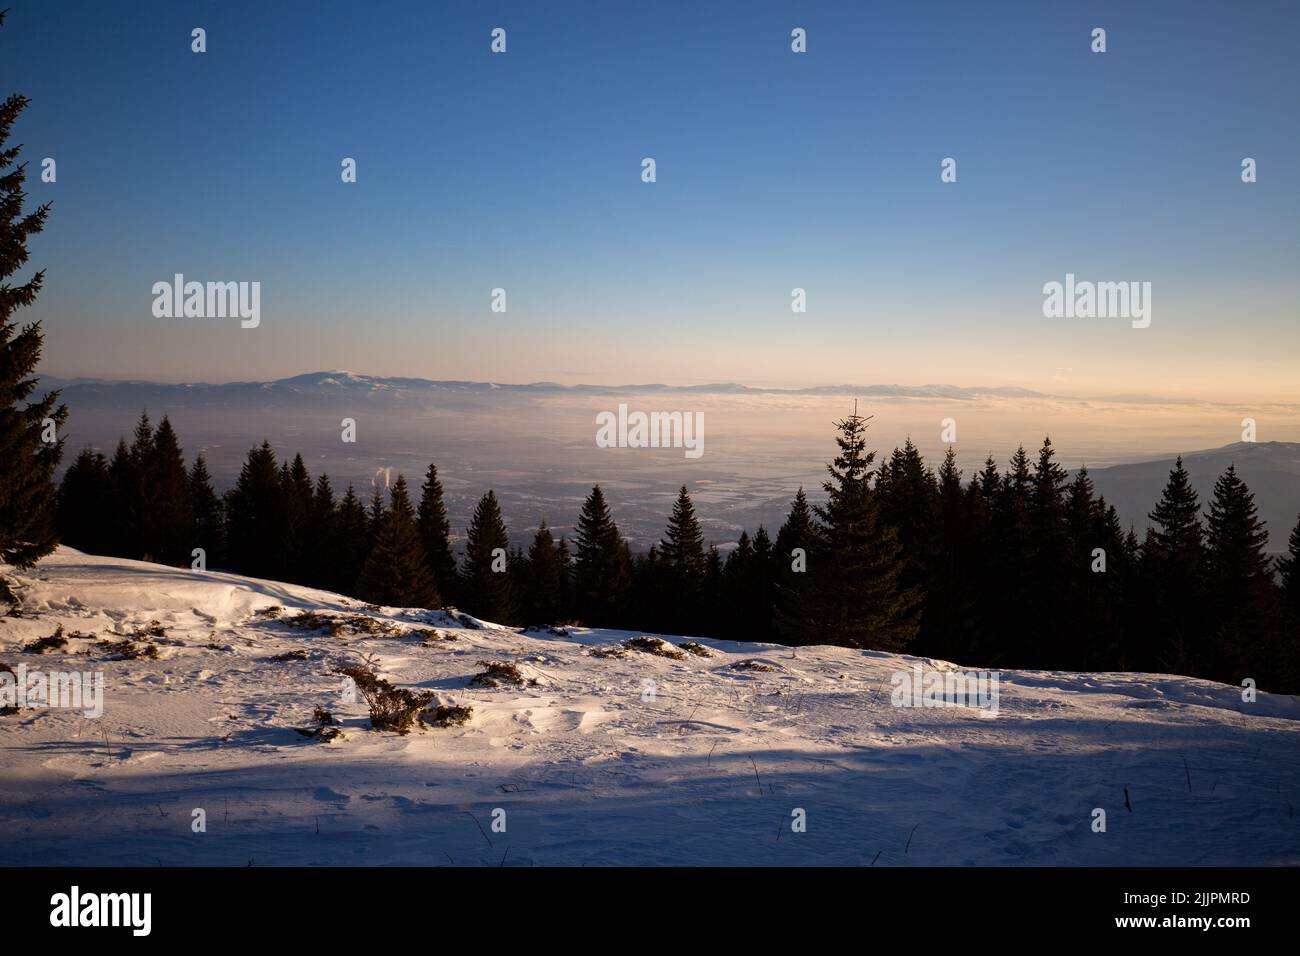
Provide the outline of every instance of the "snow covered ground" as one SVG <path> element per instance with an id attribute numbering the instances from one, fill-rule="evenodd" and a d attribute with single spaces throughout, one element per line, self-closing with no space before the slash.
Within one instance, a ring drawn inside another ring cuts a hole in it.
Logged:
<path id="1" fill-rule="evenodd" d="M 349 598 L 285 584 L 83 555 L 66 547 L 17 580 L 23 616 L 0 619 L 0 662 L 16 670 L 103 672 L 104 715 L 38 706 L 0 717 L 0 864 L 192 865 L 439 864 L 512 866 L 566 864 L 1165 865 L 1300 864 L 1300 699 L 1265 694 L 1243 704 L 1240 689 L 1173 676 L 1002 672 L 997 716 L 984 719 L 969 707 L 905 708 L 890 704 L 894 673 L 952 665 L 874 652 L 701 641 L 710 656 L 663 657 L 630 648 L 620 657 L 591 654 L 635 635 L 586 629 L 525 633 L 430 612 L 367 608 Z M 388 680 L 474 709 L 464 727 L 418 729 L 406 736 L 371 730 L 363 702 L 346 702 L 335 665 L 356 663 L 368 654 Z M 397 626 L 394 634 L 303 632 L 287 625 L 302 610 L 366 617 Z M 468 683 L 487 660 L 515 661 L 529 684 L 488 688 Z M 319 705 L 341 719 L 343 734 L 328 742 L 301 735 Z M 103 644 L 148 631 L 155 620 L 163 627 L 132 645 L 157 648 L 157 659 L 126 659 Z M 22 650 L 61 625 L 69 642 L 45 654 Z M 1106 810 L 1106 832 L 1093 832 L 1095 808 Z M 206 832 L 194 832 L 195 809 L 204 810 Z"/>

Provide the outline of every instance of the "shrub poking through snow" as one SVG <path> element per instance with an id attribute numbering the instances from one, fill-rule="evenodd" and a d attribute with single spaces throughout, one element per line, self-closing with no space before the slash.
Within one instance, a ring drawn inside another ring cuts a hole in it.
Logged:
<path id="1" fill-rule="evenodd" d="M 23 648 L 23 652 L 30 653 L 43 654 L 62 650 L 69 644 L 62 625 L 58 625 L 53 634 L 31 642 Z"/>
<path id="2" fill-rule="evenodd" d="M 254 612 L 256 616 L 274 619 L 280 617 L 283 612 L 283 608 L 278 605 L 273 605 L 258 609 Z"/>
<path id="3" fill-rule="evenodd" d="M 478 663 L 486 669 L 471 679 L 470 683 L 475 686 L 489 687 L 493 688 L 498 687 L 503 683 L 509 683 L 519 685 L 523 685 L 528 682 L 513 662 L 489 661 L 481 661 Z"/>
<path id="4" fill-rule="evenodd" d="M 281 619 L 284 624 L 297 630 L 310 631 L 322 631 L 330 636 L 371 635 L 397 636 L 403 633 L 402 628 L 393 622 L 380 620 L 363 614 L 345 615 L 332 615 L 311 611 L 304 611 L 293 617 Z"/>
<path id="5" fill-rule="evenodd" d="M 434 697 L 432 692 L 416 692 L 403 688 L 397 688 L 364 666 L 338 668 L 339 673 L 351 678 L 367 703 L 372 729 L 388 729 L 404 735 L 410 732 L 418 719 L 420 712 L 430 704 Z"/>
<path id="6" fill-rule="evenodd" d="M 651 637 L 635 637 L 624 641 L 623 646 L 630 650 L 635 650 L 657 656 L 678 660 L 684 659 L 685 655 L 673 647 L 670 643 L 659 638 Z"/>
<path id="7" fill-rule="evenodd" d="M 427 646 L 435 645 L 441 643 L 459 640 L 456 635 L 441 629 L 433 628 L 435 629 L 427 629 L 421 632 L 423 637 L 422 643 Z"/>
<path id="8" fill-rule="evenodd" d="M 425 711 L 421 716 L 422 722 L 440 727 L 461 726 L 468 722 L 472 715 L 473 709 L 470 705 L 439 705 Z"/>
<path id="9" fill-rule="evenodd" d="M 109 654 L 114 656 L 118 659 L 126 659 L 130 660 L 141 659 L 158 660 L 158 647 L 148 640 L 137 640 L 132 638 L 118 641 L 107 640 L 99 642 L 99 647 Z"/>
<path id="10" fill-rule="evenodd" d="M 307 660 L 309 656 L 308 651 L 301 649 L 295 649 L 271 657 L 268 659 L 274 662 L 284 662 L 300 660 Z"/>
<path id="11" fill-rule="evenodd" d="M 133 636 L 137 638 L 160 638 L 166 636 L 166 627 L 156 620 L 151 620 L 148 624 L 142 627 L 138 627 L 133 630 Z"/>
<path id="12" fill-rule="evenodd" d="M 616 644 L 614 645 L 605 645 L 589 648 L 587 654 L 593 657 L 604 659 L 608 658 L 621 659 L 626 657 L 626 652 L 622 646 Z"/>
<path id="13" fill-rule="evenodd" d="M 686 651 L 696 656 L 706 658 L 714 656 L 712 652 L 705 646 L 697 642 L 687 641 L 676 645 Z"/>
<path id="14" fill-rule="evenodd" d="M 342 735 L 342 731 L 334 725 L 336 722 L 331 712 L 317 706 L 312 714 L 313 726 L 306 728 L 294 728 L 303 736 L 318 740 L 327 741 L 331 740 Z"/>
<path id="15" fill-rule="evenodd" d="M 773 670 L 772 666 L 761 661 L 753 659 L 747 659 L 735 663 L 730 666 L 735 670 L 748 671 L 769 672 Z"/>

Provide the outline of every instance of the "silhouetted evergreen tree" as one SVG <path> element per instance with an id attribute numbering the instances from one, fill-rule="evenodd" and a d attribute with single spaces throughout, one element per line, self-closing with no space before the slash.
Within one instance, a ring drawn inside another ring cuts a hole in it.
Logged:
<path id="1" fill-rule="evenodd" d="M 111 547 L 106 553 L 114 556 L 138 558 L 139 533 L 133 526 L 131 516 L 134 478 L 129 447 L 124 438 L 120 438 L 109 464 L 109 472 L 112 495 L 112 513 L 111 518 L 112 536 Z"/>
<path id="2" fill-rule="evenodd" d="M 126 471 L 127 519 L 132 535 L 134 550 L 128 557 L 150 561 L 156 560 L 159 544 L 156 515 L 152 507 L 154 487 L 154 477 L 152 471 L 155 460 L 153 428 L 146 410 L 137 422 L 129 450 L 128 467 Z"/>
<path id="3" fill-rule="evenodd" d="M 316 480 L 309 507 L 304 538 L 306 547 L 304 556 L 308 581 L 313 587 L 329 589 L 332 585 L 335 571 L 337 540 L 337 506 L 331 482 L 327 474 L 323 473 Z"/>
<path id="4" fill-rule="evenodd" d="M 1209 623 L 1214 633 L 1207 663 L 1215 668 L 1216 677 L 1237 684 L 1243 678 L 1267 675 L 1282 656 L 1276 588 L 1272 576 L 1272 563 L 1266 552 L 1268 534 L 1264 524 L 1258 517 L 1254 497 L 1231 464 L 1216 482 L 1208 516 L 1207 541 L 1207 567 Z"/>
<path id="5" fill-rule="evenodd" d="M 228 560 L 226 545 L 225 518 L 222 503 L 214 489 L 204 456 L 201 452 L 196 457 L 187 477 L 187 490 L 192 521 L 190 539 L 194 547 L 203 548 L 206 556 L 206 563 L 209 568 L 224 566 Z"/>
<path id="6" fill-rule="evenodd" d="M 379 512 L 379 525 L 374 544 L 362 568 L 358 583 L 359 596 L 365 601 L 382 606 L 428 608 L 438 606 L 437 596 L 417 533 L 415 513 L 410 501 L 404 477 L 399 474 L 390 491 L 388 508 Z"/>
<path id="7" fill-rule="evenodd" d="M 506 552 L 509 546 L 507 530 L 494 491 L 489 490 L 478 502 L 467 532 L 465 558 L 462 576 L 462 593 L 464 609 L 479 618 L 498 623 L 512 623 L 514 619 L 514 602 Z"/>
<path id="8" fill-rule="evenodd" d="M 660 542 L 659 555 L 667 578 L 666 583 L 671 590 L 663 596 L 672 603 L 664 607 L 668 619 L 664 627 L 680 633 L 689 633 L 690 626 L 697 620 L 700 613 L 705 562 L 703 536 L 686 486 L 682 484 L 668 522 L 665 538 Z"/>
<path id="9" fill-rule="evenodd" d="M 556 546 L 557 565 L 559 577 L 557 622 L 569 623 L 575 618 L 573 571 L 573 558 L 567 539 L 562 535 Z"/>
<path id="10" fill-rule="evenodd" d="M 232 568 L 240 573 L 257 577 L 272 578 L 283 570 L 282 549 L 284 538 L 284 522 L 283 491 L 273 449 L 265 440 L 261 446 L 250 450 L 236 483 L 227 497 L 227 545 Z"/>
<path id="11" fill-rule="evenodd" d="M 1033 469 L 1029 498 L 1026 546 L 1028 591 L 1026 595 L 1029 624 L 1023 632 L 1029 640 L 1020 662 L 1025 666 L 1070 666 L 1065 662 L 1078 657 L 1078 648 L 1074 646 L 1080 636 L 1070 634 L 1062 626 L 1070 577 L 1064 495 L 1068 475 L 1055 459 L 1055 451 L 1049 438 L 1045 437 Z"/>
<path id="12" fill-rule="evenodd" d="M 280 544 L 281 579 L 297 583 L 309 583 L 312 576 L 311 558 L 309 557 L 311 512 L 314 494 L 312 481 L 301 454 L 297 452 L 292 461 L 283 463 L 279 475 L 283 503 L 282 540 Z"/>
<path id="13" fill-rule="evenodd" d="M 950 443 L 938 472 L 935 493 L 933 545 L 924 578 L 925 606 L 914 651 L 953 661 L 972 660 L 981 638 L 977 596 L 972 581 L 973 571 L 981 566 L 983 555 L 979 552 L 987 543 L 980 529 L 972 522 L 970 493 L 962 487 L 962 472 L 957 466 L 955 449 Z"/>
<path id="14" fill-rule="evenodd" d="M 552 626 L 561 621 L 561 572 L 557 545 L 549 528 L 543 519 L 536 532 L 525 559 L 526 574 L 520 596 L 522 619 L 531 626 Z"/>
<path id="15" fill-rule="evenodd" d="M 18 164 L 19 146 L 5 147 L 13 124 L 29 101 L 22 95 L 10 95 L 0 106 L 0 562 L 26 569 L 57 547 L 56 518 L 57 492 L 54 475 L 62 454 L 62 438 L 57 434 L 67 420 L 67 407 L 58 403 L 59 392 L 53 391 L 32 402 L 38 381 L 34 374 L 40 358 L 43 340 L 40 322 L 18 327 L 13 317 L 17 309 L 32 305 L 41 288 L 45 271 L 38 271 L 22 284 L 5 282 L 28 262 L 27 239 L 43 230 L 50 206 L 44 203 L 24 215 L 25 164 Z M 8 597 L 8 589 L 0 578 L 0 596 Z"/>
<path id="16" fill-rule="evenodd" d="M 576 613 L 585 625 L 598 627 L 617 626 L 630 583 L 630 571 L 624 543 L 613 519 L 600 486 L 596 484 L 584 502 L 578 521 L 575 538 L 574 583 Z"/>
<path id="17" fill-rule="evenodd" d="M 147 469 L 151 491 L 147 507 L 151 515 L 156 561 L 175 566 L 189 566 L 192 560 L 193 536 L 193 518 L 191 509 L 188 476 L 178 438 L 168 418 L 165 414 L 153 437 L 151 462 Z"/>
<path id="18" fill-rule="evenodd" d="M 802 644 L 808 636 L 804 605 L 807 582 L 807 562 L 817 540 L 817 532 L 804 490 L 800 486 L 782 527 L 778 531 L 773 557 L 776 564 L 774 604 L 774 628 L 781 641 L 788 644 Z"/>
<path id="19" fill-rule="evenodd" d="M 1158 503 L 1148 518 L 1153 522 L 1143 546 L 1142 571 L 1152 587 L 1144 638 L 1155 643 L 1137 655 L 1144 669 L 1166 669 L 1175 673 L 1201 673 L 1199 663 L 1205 659 L 1204 602 L 1206 555 L 1197 494 L 1179 456 Z"/>
<path id="20" fill-rule="evenodd" d="M 112 484 L 107 458 L 87 447 L 81 451 L 64 474 L 59 488 L 57 524 L 63 543 L 82 551 L 94 554 L 109 554 L 113 546 L 113 503 Z"/>
<path id="21" fill-rule="evenodd" d="M 443 488 L 438 476 L 436 466 L 431 463 L 427 470 L 417 514 L 417 526 L 427 562 L 443 603 L 454 605 L 459 601 L 458 572 L 450 541 L 450 528 L 444 498 Z"/>
<path id="22" fill-rule="evenodd" d="M 917 592 L 900 588 L 899 580 L 903 567 L 895 530 L 879 521 L 870 489 L 874 453 L 866 450 L 865 432 L 868 421 L 855 411 L 849 418 L 836 422 L 839 455 L 827 466 L 830 477 L 823 486 L 828 496 L 825 505 L 813 508 L 820 526 L 819 545 L 811 557 L 810 600 L 804 601 L 807 633 L 819 643 L 895 651 L 908 645 L 917 632 Z"/>
<path id="23" fill-rule="evenodd" d="M 364 506 L 350 483 L 338 505 L 335 528 L 335 547 L 330 575 L 330 589 L 342 593 L 359 595 L 358 584 L 361 570 L 370 551 L 370 522 Z"/>

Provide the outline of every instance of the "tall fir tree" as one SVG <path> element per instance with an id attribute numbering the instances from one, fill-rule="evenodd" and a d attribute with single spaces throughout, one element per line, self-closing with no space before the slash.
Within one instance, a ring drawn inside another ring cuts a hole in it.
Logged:
<path id="1" fill-rule="evenodd" d="M 27 239 L 43 230 L 50 207 L 46 203 L 25 214 L 25 164 L 17 162 L 19 146 L 6 146 L 14 122 L 29 102 L 23 95 L 10 95 L 0 106 L 0 562 L 26 569 L 58 546 L 56 525 L 57 489 L 53 476 L 62 456 L 63 440 L 59 433 L 67 419 L 67 407 L 58 403 L 59 393 L 53 390 L 33 402 L 38 383 L 34 373 L 42 351 L 43 335 L 39 321 L 19 328 L 13 316 L 18 309 L 32 305 L 42 286 L 45 271 L 36 271 L 24 282 L 8 282 L 28 261 Z"/>
<path id="2" fill-rule="evenodd" d="M 819 546 L 809 562 L 812 576 L 811 600 L 805 602 L 808 629 L 818 643 L 882 650 L 898 650 L 907 646 L 917 633 L 917 591 L 899 586 L 903 563 L 895 530 L 879 521 L 870 486 L 874 453 L 866 451 L 867 420 L 855 410 L 853 415 L 836 423 L 838 454 L 827 467 L 829 476 L 823 487 L 827 495 L 826 503 L 813 509 L 820 525 Z"/>
<path id="3" fill-rule="evenodd" d="M 159 562 L 175 566 L 188 566 L 191 562 L 194 544 L 188 477 L 178 437 L 168 417 L 164 415 L 153 437 L 151 462 L 147 470 L 150 493 L 148 508 L 153 529 L 155 557 Z"/>
<path id="4" fill-rule="evenodd" d="M 64 473 L 58 492 L 57 525 L 64 544 L 92 554 L 109 554 L 112 547 L 113 526 L 112 522 L 113 508 L 112 481 L 107 460 L 102 453 L 96 453 L 90 448 L 84 448 Z"/>
<path id="5" fill-rule="evenodd" d="M 519 597 L 522 618 L 525 623 L 537 626 L 551 626 L 560 622 L 561 571 L 557 544 L 544 519 L 539 526 L 530 545 L 525 562 L 527 571 Z"/>
<path id="6" fill-rule="evenodd" d="M 264 441 L 261 446 L 250 450 L 236 483 L 227 496 L 227 546 L 231 567 L 240 573 L 257 577 L 275 578 L 283 569 L 284 514 L 283 499 L 284 494 L 274 452 L 269 442 Z"/>
<path id="7" fill-rule="evenodd" d="M 784 643 L 795 645 L 806 643 L 809 636 L 804 606 L 808 577 L 807 570 L 808 556 L 813 551 L 818 539 L 812 511 L 803 488 L 800 486 L 784 522 L 778 531 L 773 556 L 776 567 L 774 577 L 774 629 Z"/>
<path id="8" fill-rule="evenodd" d="M 479 618 L 498 623 L 508 624 L 514 621 L 514 602 L 509 563 L 505 558 L 509 546 L 507 530 L 494 491 L 489 490 L 478 502 L 467 531 L 464 568 L 462 576 L 463 605 L 465 610 Z"/>
<path id="9" fill-rule="evenodd" d="M 305 559 L 308 570 L 308 583 L 315 587 L 331 588 L 337 544 L 337 505 L 329 475 L 322 473 L 316 480 L 312 494 L 305 537 L 307 548 Z"/>
<path id="10" fill-rule="evenodd" d="M 414 509 L 411 504 L 404 477 L 399 475 L 391 489 L 387 508 L 380 511 L 374 544 L 361 570 L 357 588 L 361 598 L 371 603 L 384 606 L 429 608 L 438 606 L 438 599 L 417 533 Z"/>
<path id="11" fill-rule="evenodd" d="M 624 544 L 600 486 L 596 485 L 585 500 L 579 518 L 575 535 L 574 594 L 577 615 L 587 626 L 616 626 L 623 610 L 630 582 L 630 569 Z"/>
<path id="12" fill-rule="evenodd" d="M 660 543 L 659 553 L 671 592 L 670 603 L 665 608 L 670 619 L 664 626 L 680 633 L 689 633 L 689 628 L 698 618 L 701 606 L 705 559 L 703 535 L 686 486 L 681 485 L 667 525 L 666 536 Z"/>
<path id="13" fill-rule="evenodd" d="M 455 605 L 459 600 L 458 571 L 450 539 L 450 526 L 444 499 L 444 491 L 435 466 L 432 462 L 428 467 L 421 493 L 417 516 L 417 527 L 428 565 L 442 600 L 448 604 Z"/>
<path id="14" fill-rule="evenodd" d="M 1150 644 L 1136 654 L 1142 667 L 1195 675 L 1201 672 L 1206 651 L 1205 600 L 1206 553 L 1198 497 L 1180 455 L 1170 474 L 1159 501 L 1148 517 L 1152 523 L 1143 547 L 1143 572 L 1152 586 L 1144 637 Z"/>
<path id="15" fill-rule="evenodd" d="M 1277 639 L 1280 630 L 1276 588 L 1272 575 L 1272 562 L 1267 553 L 1268 531 L 1259 518 L 1254 496 L 1237 473 L 1233 464 L 1216 480 L 1207 523 L 1207 596 L 1209 603 L 1209 624 L 1213 629 L 1212 646 L 1207 649 L 1208 664 L 1219 678 L 1238 685 L 1243 677 L 1265 674 L 1284 651 Z"/>
<path id="16" fill-rule="evenodd" d="M 134 548 L 129 557 L 151 561 L 155 560 L 159 545 L 156 516 L 152 507 L 153 487 L 153 468 L 155 461 L 153 428 L 146 409 L 137 422 L 129 448 L 128 467 L 126 471 L 126 519 L 131 532 L 131 538 Z"/>
<path id="17" fill-rule="evenodd" d="M 342 593 L 359 595 L 358 585 L 361 569 L 370 551 L 369 521 L 365 507 L 353 486 L 349 483 L 338 506 L 335 530 L 335 547 L 329 573 L 330 589 Z"/>
<path id="18" fill-rule="evenodd" d="M 198 453 L 187 477 L 187 488 L 192 522 L 190 539 L 194 547 L 203 549 L 208 568 L 224 566 L 227 561 L 224 511 L 221 500 L 215 492 L 204 454 Z"/>

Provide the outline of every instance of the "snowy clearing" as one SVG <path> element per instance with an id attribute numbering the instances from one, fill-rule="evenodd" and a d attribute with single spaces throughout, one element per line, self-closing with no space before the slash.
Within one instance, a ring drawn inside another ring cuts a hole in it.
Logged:
<path id="1" fill-rule="evenodd" d="M 0 664 L 27 671 L 103 672 L 104 716 L 90 720 L 78 710 L 28 706 L 0 718 L 0 864 L 11 865 L 804 865 L 1240 865 L 1300 864 L 1300 699 L 1263 693 L 1243 704 L 1240 689 L 1177 676 L 1003 671 L 997 717 L 981 718 L 972 709 L 892 707 L 891 676 L 917 665 L 942 671 L 953 665 L 882 653 L 699 640 L 624 647 L 631 633 L 583 629 L 522 632 L 439 612 L 368 608 L 359 601 L 292 585 L 81 554 L 64 547 L 31 572 L 13 574 L 23 616 L 0 618 Z M 367 658 L 394 685 L 435 694 L 434 704 L 471 706 L 467 723 L 418 728 L 407 736 L 371 730 L 363 701 L 345 702 L 338 667 Z M 471 685 L 486 662 L 515 663 L 524 684 Z M 343 733 L 329 740 L 304 735 L 318 706 L 334 713 Z M 302 611 L 354 619 L 310 631 L 291 626 Z M 39 652 L 23 649 L 61 627 L 68 643 Z M 1106 833 L 1093 831 L 1094 808 L 1106 810 Z M 207 832 L 194 832 L 195 809 L 202 809 Z M 806 832 L 791 830 L 802 809 Z"/>

